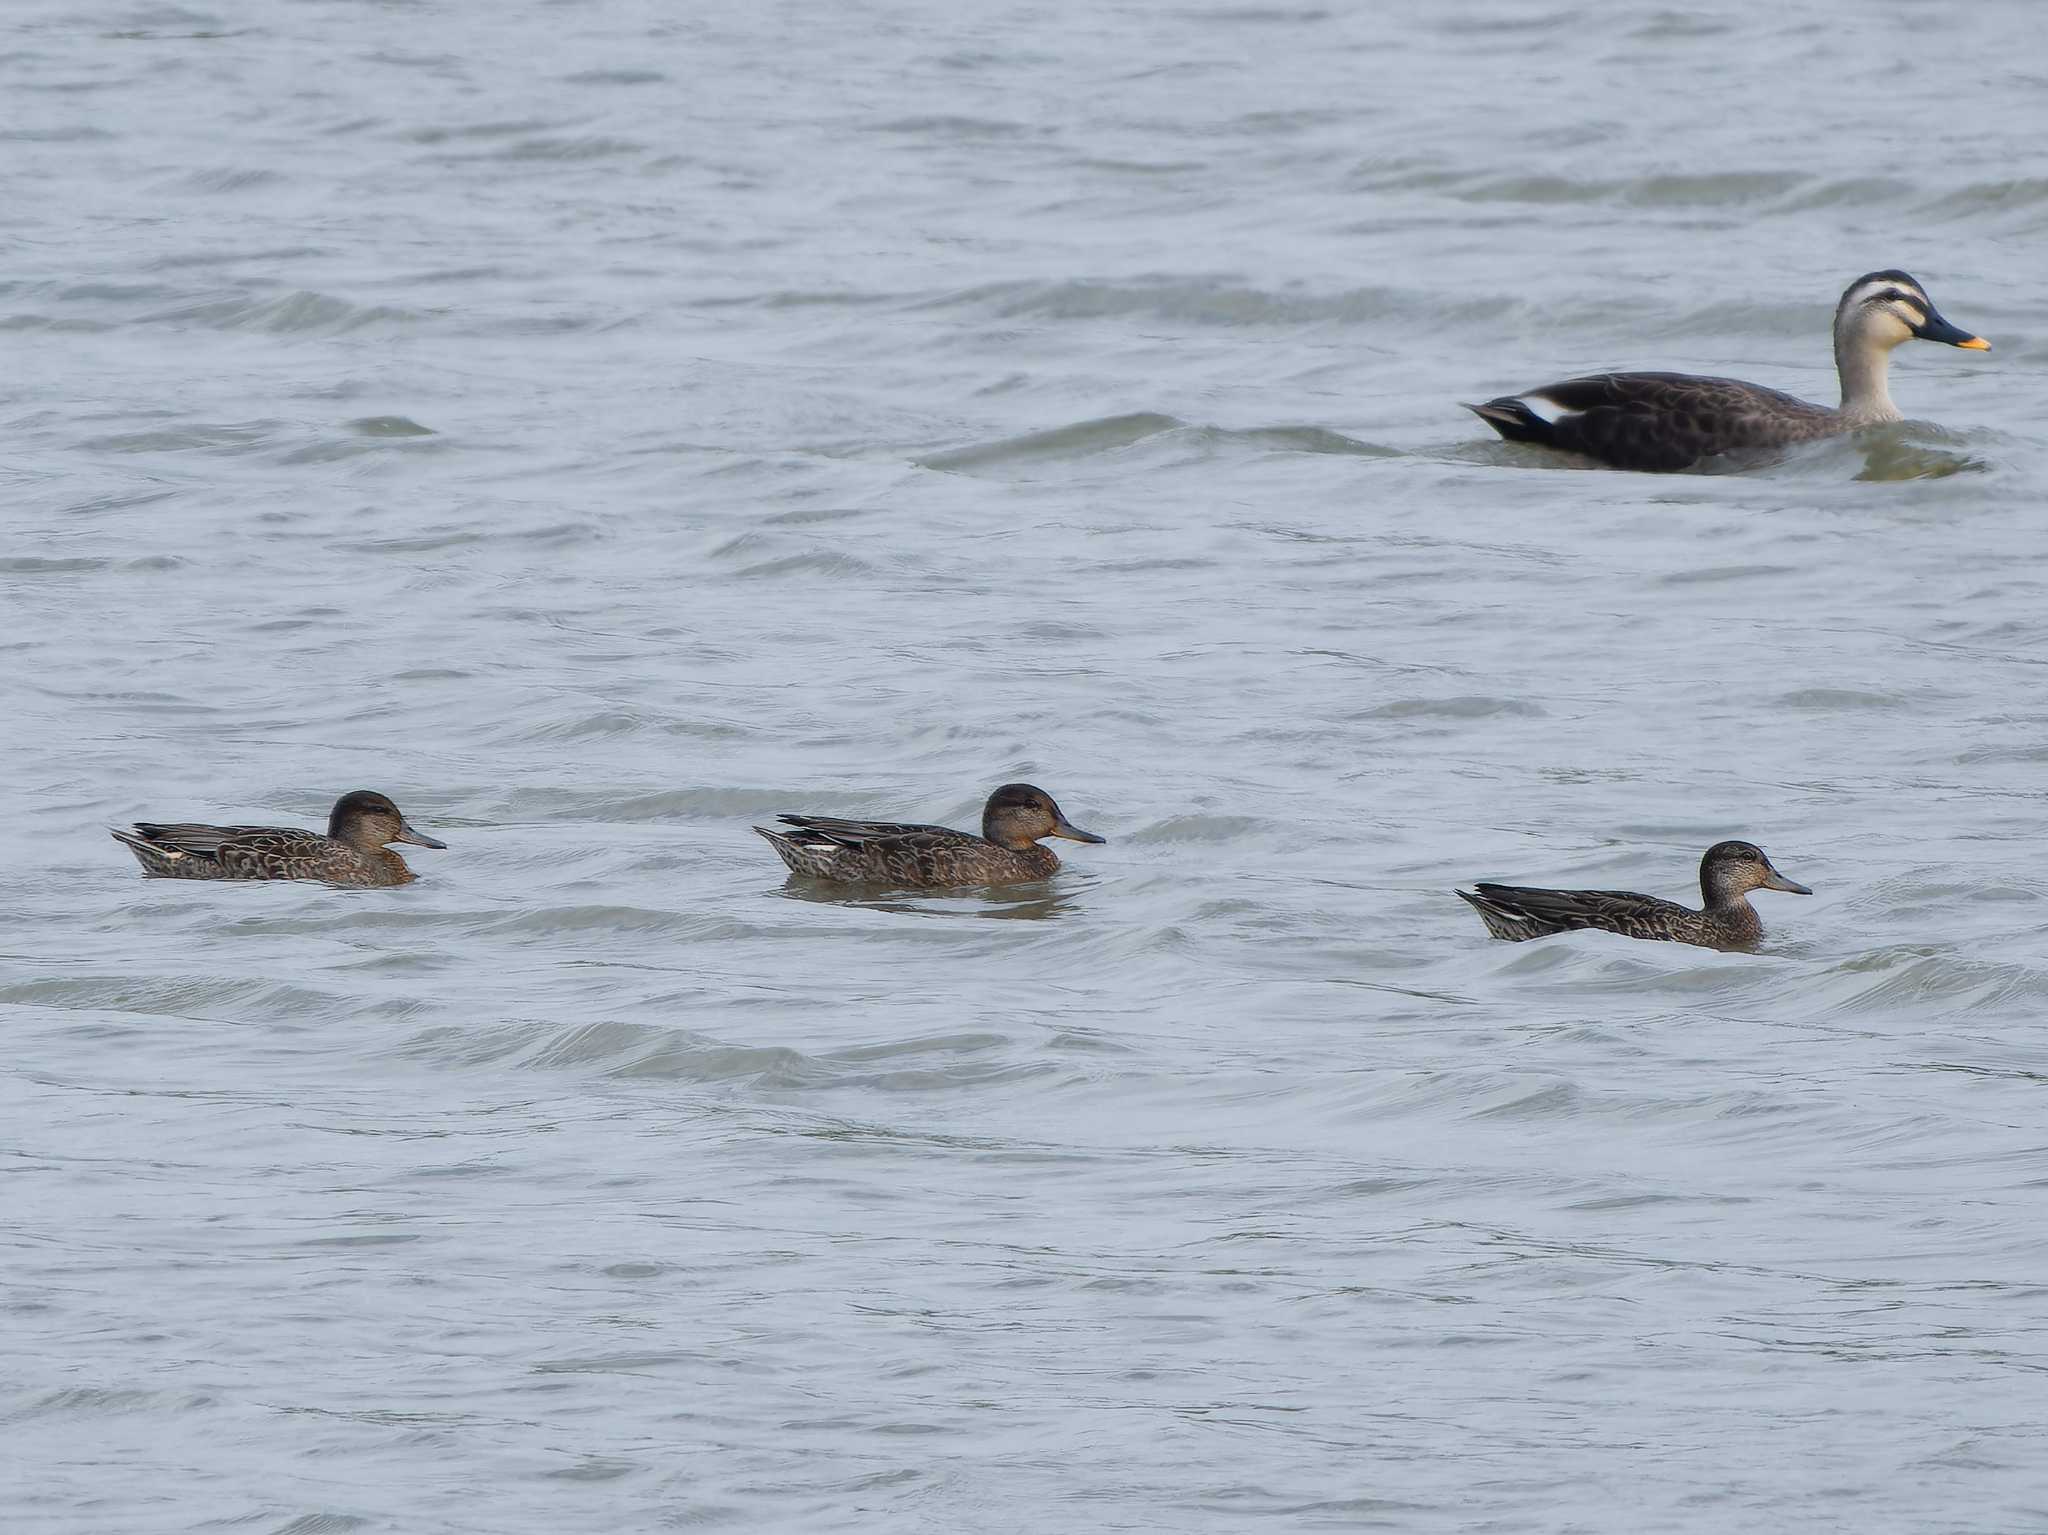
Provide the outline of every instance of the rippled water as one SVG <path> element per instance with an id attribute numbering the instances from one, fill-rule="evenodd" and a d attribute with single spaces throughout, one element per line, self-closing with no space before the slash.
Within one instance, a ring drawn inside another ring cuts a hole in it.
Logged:
<path id="1" fill-rule="evenodd" d="M 266 8 L 21 4 L 4 23 L 5 654 L 10 813 L 0 824 L 9 1530 L 531 1533 L 623 1529 L 2021 1529 L 2048 1521 L 2042 771 L 2048 753 L 2038 290 L 2048 207 L 2036 4 L 1615 7 L 401 5 L 315 0 Z M 1757 472 L 1660 478 L 1569 471 L 1497 442 L 1456 403 L 1616 364 L 1724 371 L 1831 399 L 1827 317 L 1849 277 L 1896 264 L 1995 351 L 1902 350 L 1893 393 L 1920 424 L 1809 448 Z M 1022 776 L 1108 837 L 1047 886 L 991 895 L 838 899 L 791 885 L 748 824 L 788 809 L 971 823 L 990 785 Z M 356 785 L 383 788 L 449 845 L 401 892 L 146 883 L 103 826 L 141 816 L 313 822 Z M 1688 892 L 1700 849 L 1731 834 L 1757 839 L 1815 898 L 1762 897 L 1768 950 L 1738 957 L 1586 936 L 1495 945 L 1449 888 L 1487 877 Z"/>

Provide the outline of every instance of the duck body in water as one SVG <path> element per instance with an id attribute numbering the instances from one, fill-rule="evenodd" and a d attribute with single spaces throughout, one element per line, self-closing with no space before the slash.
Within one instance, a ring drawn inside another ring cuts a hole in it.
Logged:
<path id="1" fill-rule="evenodd" d="M 832 817 L 788 814 L 778 818 L 791 831 L 755 826 L 794 874 L 834 882 L 931 889 L 1020 883 L 1048 878 L 1061 866 L 1057 856 L 1038 842 L 1047 836 L 1100 845 L 1105 838 L 1072 826 L 1048 793 L 1029 784 L 1005 784 L 993 792 L 984 807 L 982 835 L 931 825 L 855 821 Z"/>
<path id="2" fill-rule="evenodd" d="M 313 880 L 339 886 L 367 888 L 392 887 L 412 882 L 416 876 L 388 844 L 398 842 L 441 850 L 447 845 L 413 829 L 390 798 L 376 791 L 358 790 L 342 796 L 332 809 L 326 834 L 299 828 L 141 822 L 126 830 L 113 829 L 110 834 L 133 852 L 147 874 L 161 878 L 225 880 Z"/>
<path id="3" fill-rule="evenodd" d="M 1468 407 L 1505 439 L 1576 453 L 1618 468 L 1662 472 L 1683 470 L 1715 455 L 1762 452 L 1903 418 L 1887 391 L 1890 354 L 1902 342 L 1917 338 L 1971 350 L 1987 350 L 1990 343 L 1944 320 L 1919 282 L 1900 270 L 1886 270 L 1861 276 L 1844 291 L 1834 316 L 1834 350 L 1843 401 L 1834 409 L 1741 380 L 1663 372 L 1606 373 L 1574 378 Z"/>
<path id="4" fill-rule="evenodd" d="M 1567 931 L 1595 928 L 1639 939 L 1672 941 L 1727 951 L 1754 951 L 1763 936 L 1763 925 L 1746 896 L 1755 889 L 1771 889 L 1807 896 L 1812 890 L 1781 875 L 1758 846 L 1744 841 L 1723 841 L 1706 850 L 1699 869 L 1704 908 L 1698 911 L 1657 897 L 1625 891 L 1571 891 L 1477 883 L 1472 891 L 1458 890 L 1457 894 L 1477 910 L 1492 936 L 1509 941 L 1524 941 Z"/>

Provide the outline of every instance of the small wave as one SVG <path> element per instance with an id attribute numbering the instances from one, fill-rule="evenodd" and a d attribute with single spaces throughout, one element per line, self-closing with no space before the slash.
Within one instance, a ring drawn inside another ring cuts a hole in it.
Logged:
<path id="1" fill-rule="evenodd" d="M 1478 1119 L 1539 1120 L 1575 1117 L 1583 1113 L 1585 1094 L 1571 1083 L 1559 1080 L 1514 1089 L 1510 1096 L 1470 1111 L 1470 1117 Z"/>
<path id="2" fill-rule="evenodd" d="M 152 258 L 143 264 L 146 270 L 171 271 L 226 267 L 242 270 L 254 264 L 269 268 L 295 261 L 321 257 L 330 254 L 326 248 L 313 246 L 290 246 L 254 248 L 244 245 L 230 245 L 217 248 L 173 252 Z M 159 296 L 175 299 L 176 291 L 164 290 Z M 151 296 L 138 293 L 136 297 Z"/>
<path id="3" fill-rule="evenodd" d="M 1077 909 L 1076 882 L 1062 875 L 1062 881 L 975 890 L 922 892 L 833 885 L 790 877 L 776 893 L 785 898 L 810 904 L 890 913 L 894 915 L 950 921 L 963 917 L 1034 922 L 1057 920 Z"/>
<path id="4" fill-rule="evenodd" d="M 222 330 L 252 330 L 281 334 L 316 333 L 342 334 L 380 325 L 411 325 L 421 318 L 413 312 L 389 306 L 359 306 L 331 296 L 301 289 L 278 297 L 264 298 L 240 296 L 194 302 L 144 315 L 139 323 L 195 325 Z"/>
<path id="5" fill-rule="evenodd" d="M 1905 700 L 1896 695 L 1841 688 L 1814 687 L 1795 690 L 1778 696 L 1773 702 L 1785 708 L 1814 712 L 1831 713 L 1849 710 L 1868 711 L 1893 711 L 1905 706 Z"/>
<path id="6" fill-rule="evenodd" d="M 116 135 L 95 126 L 81 124 L 60 128 L 31 129 L 27 128 L 0 129 L 0 142 L 33 143 L 94 143 L 111 141 Z"/>
<path id="7" fill-rule="evenodd" d="M 502 138 L 518 135 L 534 135 L 563 125 L 547 119 L 518 119 L 489 121 L 461 126 L 420 128 L 406 130 L 397 135 L 402 141 L 422 145 L 436 145 L 462 140 Z"/>
<path id="8" fill-rule="evenodd" d="M 1079 169 L 1113 175 L 1123 175 L 1141 177 L 1179 177 L 1202 169 L 1204 162 L 1193 160 L 1141 160 L 1090 156 L 1073 162 Z"/>
<path id="9" fill-rule="evenodd" d="M 892 119 L 874 125 L 870 131 L 887 134 L 968 141 L 982 141 L 1032 136 L 1042 131 L 1017 122 L 960 115 L 931 115 Z"/>
<path id="10" fill-rule="evenodd" d="M 1722 565 L 1668 573 L 1656 579 L 1659 585 L 1677 586 L 1751 582 L 1762 578 L 1802 574 L 1798 567 L 1772 564 L 1752 564 L 1748 565 Z"/>
<path id="11" fill-rule="evenodd" d="M 63 287 L 56 295 L 64 303 L 128 303 L 169 301 L 178 297 L 180 290 L 168 284 L 142 283 L 86 282 Z M 48 291 L 48 285 L 27 285 L 25 292 Z"/>
<path id="12" fill-rule="evenodd" d="M 533 1022 L 503 1024 L 480 1032 L 437 1025 L 418 1034 L 402 1049 L 405 1055 L 461 1066 L 510 1065 L 516 1069 L 593 1075 L 614 1080 L 664 1080 L 714 1085 L 743 1084 L 778 1092 L 836 1090 L 922 1092 L 1049 1075 L 1066 1069 L 1053 1060 L 1020 1058 L 1009 1035 L 985 1031 L 954 1031 L 852 1045 L 819 1054 L 775 1044 L 737 1045 L 686 1029 L 609 1020 L 561 1025 Z"/>
<path id="13" fill-rule="evenodd" d="M 1887 204 L 1903 203 L 1919 189 L 1914 184 L 1897 178 L 1875 177 L 1851 177 L 1815 182 L 1792 190 L 1771 207 L 1773 213 L 1804 213 L 1826 208 L 1847 207 L 1862 211 Z"/>
<path id="14" fill-rule="evenodd" d="M 178 427 L 110 435 L 82 440 L 77 447 L 89 451 L 111 453 L 200 452 L 238 456 L 270 447 L 287 427 L 283 421 L 261 420 L 242 423 L 195 423 Z"/>
<path id="15" fill-rule="evenodd" d="M 205 194 L 223 194 L 283 183 L 287 179 L 278 173 L 258 168 L 216 168 L 188 173 L 178 184 L 185 190 Z"/>
<path id="16" fill-rule="evenodd" d="M 788 796 L 759 791 L 707 789 L 677 790 L 648 795 L 623 797 L 565 789 L 554 785 L 539 785 L 530 789 L 513 789 L 483 812 L 495 825 L 606 824 L 641 824 L 705 818 L 727 821 L 774 813 L 775 808 L 787 808 Z M 635 714 L 588 716 L 588 724 L 599 725 L 611 719 L 627 731 L 660 726 Z M 553 739 L 579 732 L 587 722 L 578 721 L 532 733 L 532 739 Z M 605 734 L 601 727 L 589 733 Z"/>
<path id="17" fill-rule="evenodd" d="M 1662 10 L 1645 17 L 1630 34 L 1633 39 L 1644 41 L 1687 41 L 1698 38 L 1724 35 L 1734 30 L 1732 22 L 1716 18 L 1707 18 L 1691 12 Z"/>
<path id="18" fill-rule="evenodd" d="M 1989 472 L 1993 466 L 1989 461 L 1972 455 L 1930 447 L 1899 439 L 1886 437 L 1865 445 L 1863 466 L 1854 477 L 1859 481 L 1880 482 L 1946 478 L 1957 474 Z"/>
<path id="19" fill-rule="evenodd" d="M 1118 839 L 1138 844 L 1222 843 L 1274 829 L 1277 823 L 1254 817 L 1194 814 L 1169 817 Z"/>
<path id="20" fill-rule="evenodd" d="M 637 141 L 596 136 L 571 138 L 540 137 L 525 139 L 469 157 L 501 161 L 551 161 L 579 163 L 647 153 L 650 146 Z"/>
<path id="21" fill-rule="evenodd" d="M 671 77 L 663 72 L 648 69 L 616 68 L 580 71 L 564 77 L 565 83 L 580 85 L 639 85 L 667 83 Z"/>
<path id="22" fill-rule="evenodd" d="M 1948 445 L 1963 441 L 1960 435 L 1928 422 L 1903 422 L 1868 428 L 1802 445 L 1759 461 L 1723 460 L 1722 473 L 1750 468 L 1775 476 L 1878 482 L 1944 478 L 1955 474 L 1989 472 L 1991 462 Z"/>
<path id="23" fill-rule="evenodd" d="M 1949 190 L 1922 207 L 1918 212 L 1927 217 L 1946 217 L 2019 208 L 2032 208 L 2048 201 L 2048 178 L 2031 177 L 1969 183 Z"/>
<path id="24" fill-rule="evenodd" d="M 10 1413 L 10 1421 L 22 1421 L 59 1414 L 96 1416 L 140 1412 L 179 1414 L 200 1411 L 215 1405 L 218 1399 L 210 1395 L 129 1387 L 71 1386 L 50 1391 Z"/>
<path id="25" fill-rule="evenodd" d="M 696 717 L 668 716 L 625 708 L 607 708 L 563 718 L 527 722 L 510 735 L 510 739 L 531 742 L 600 740 L 624 738 L 639 735 L 685 737 L 699 739 L 729 739 L 741 733 L 738 728 L 724 721 Z M 564 801 L 552 790 L 541 798 L 559 812 Z"/>
<path id="26" fill-rule="evenodd" d="M 279 453 L 275 462 L 288 466 L 337 463 L 382 453 L 401 451 L 416 454 L 449 451 L 451 445 L 441 441 L 422 441 L 439 435 L 428 431 L 377 433 L 355 433 L 351 427 L 351 435 L 320 438 Z"/>
<path id="27" fill-rule="evenodd" d="M 1050 282 L 1007 282 L 962 290 L 927 301 L 921 307 L 971 306 L 1008 319 L 1037 318 L 1056 321 L 1099 320 L 1124 317 L 1216 326 L 1258 326 L 1368 325 L 1398 319 L 1407 324 L 1432 305 L 1424 295 L 1390 288 L 1355 288 L 1329 292 L 1277 293 L 1218 278 L 1160 277 L 1119 281 L 1076 279 Z"/>
<path id="28" fill-rule="evenodd" d="M 362 1011 L 360 999 L 266 980 L 177 976 L 66 976 L 0 988 L 0 1003 L 65 1009 L 207 1018 L 259 1017 L 271 1023 L 288 1020 L 329 1021 L 350 1017 Z"/>
<path id="29" fill-rule="evenodd" d="M 372 416 L 353 419 L 345 423 L 347 429 L 364 437 L 395 438 L 430 436 L 436 435 L 434 430 L 401 416 Z"/>
<path id="30" fill-rule="evenodd" d="M 483 543 L 486 535 L 470 529 L 450 530 L 446 532 L 337 543 L 336 548 L 347 552 L 383 554 L 422 554 Z M 284 458 L 286 463 L 322 462 L 343 454 L 319 455 L 308 450 L 301 450 Z"/>
<path id="31" fill-rule="evenodd" d="M 1604 201 L 1616 195 L 1616 184 L 1608 182 L 1588 182 L 1551 174 L 1523 174 L 1495 177 L 1461 187 L 1446 185 L 1445 190 L 1458 201 L 1478 203 L 1497 202 L 1549 205 Z M 1446 175 L 1434 179 L 1453 185 L 1458 178 Z"/>
<path id="32" fill-rule="evenodd" d="M 1551 174 L 1487 175 L 1480 179 L 1440 171 L 1420 173 L 1420 180 L 1460 202 L 1527 204 L 1537 206 L 1599 204 L 1648 209 L 1750 209 L 1791 213 L 1868 197 L 1876 187 L 1893 197 L 1911 189 L 1901 182 L 1823 181 L 1803 175 L 1779 171 L 1733 171 L 1705 174 L 1663 174 L 1618 180 L 1587 179 Z M 1403 184 L 1415 183 L 1417 176 L 1409 175 Z"/>
<path id="33" fill-rule="evenodd" d="M 772 527 L 789 527 L 812 526 L 852 520 L 870 515 L 873 509 L 866 507 L 832 506 L 821 507 L 801 506 L 782 511 L 766 513 L 760 517 L 761 525 Z"/>
<path id="34" fill-rule="evenodd" d="M 875 574 L 875 567 L 857 557 L 837 551 L 812 551 L 806 553 L 775 558 L 742 567 L 732 573 L 736 579 L 762 579 L 807 578 L 858 579 Z"/>
<path id="35" fill-rule="evenodd" d="M 1920 439 L 1933 435 L 1954 439 L 1923 422 L 1869 429 L 1778 450 L 1729 454 L 1706 459 L 1682 473 L 1689 476 L 1714 477 L 1748 475 L 1840 481 L 1884 482 L 1944 478 L 1956 474 L 1990 472 L 1995 465 L 1982 457 L 1937 446 Z M 1523 469 L 1577 472 L 1608 472 L 1608 467 L 1588 457 L 1530 445 L 1480 440 L 1463 440 L 1440 455 L 1447 459 Z"/>
<path id="36" fill-rule="evenodd" d="M 1399 719 L 1432 718 L 1462 720 L 1504 717 L 1544 718 L 1546 711 L 1540 706 L 1526 700 L 1475 695 L 1445 698 L 1415 698 L 1395 701 L 1365 711 L 1357 717 L 1369 719 Z"/>
<path id="37" fill-rule="evenodd" d="M 1225 132 L 1250 136 L 1288 136 L 1314 129 L 1340 125 L 1350 121 L 1351 112 L 1324 108 L 1299 108 L 1295 109 L 1258 111 L 1235 117 L 1223 126 Z"/>
<path id="38" fill-rule="evenodd" d="M 1206 11 L 1201 14 L 1204 23 L 1247 25 L 1309 25 L 1329 21 L 1333 13 L 1328 9 L 1321 7 L 1269 6 L 1233 6 Z"/>
<path id="39" fill-rule="evenodd" d="M 759 928 L 717 913 L 680 912 L 620 905 L 590 905 L 582 906 L 547 906 L 521 911 L 489 925 L 492 933 L 552 936 L 571 935 L 662 935 L 683 942 L 722 942 L 759 935 Z"/>
<path id="40" fill-rule="evenodd" d="M 2035 1007 L 2048 997 L 2048 973 L 2032 965 L 1988 960 L 1921 944 L 1905 944 L 1868 951 L 1831 967 L 1811 999 L 1813 1012 L 1819 1015 L 1872 1014 L 1895 1016 L 1973 1016 L 2021 1003 Z"/>
<path id="41" fill-rule="evenodd" d="M 558 1359 L 539 1361 L 528 1367 L 535 1374 L 643 1374 L 664 1366 L 697 1361 L 701 1355 L 683 1351 L 648 1351 L 642 1350 L 571 1356 Z"/>
<path id="42" fill-rule="evenodd" d="M 1097 419 L 939 453 L 915 460 L 919 467 L 950 472 L 962 472 L 993 467 L 1076 459 L 1124 447 L 1154 435 L 1182 427 L 1184 423 L 1173 417 L 1154 413 L 1136 413 Z"/>
<path id="43" fill-rule="evenodd" d="M 1625 205 L 1654 208 L 1665 207 L 1688 208 L 1746 206 L 1782 197 L 1808 178 L 1780 171 L 1763 171 L 1681 175 L 1657 175 L 1622 184 L 1619 198 Z"/>
<path id="44" fill-rule="evenodd" d="M 73 574 L 107 569 L 113 562 L 105 558 L 48 558 L 25 556 L 0 558 L 0 573 L 30 575 Z"/>
<path id="45" fill-rule="evenodd" d="M 1193 442 L 1227 450 L 1242 447 L 1277 453 L 1302 453 L 1386 459 L 1407 457 L 1403 451 L 1325 428 L 1305 426 L 1234 428 L 1206 427 L 1184 427 L 1181 434 Z"/>
<path id="46" fill-rule="evenodd" d="M 698 307 L 705 310 L 750 308 L 770 311 L 841 307 L 851 308 L 900 303 L 903 295 L 880 289 L 819 288 L 779 289 L 706 297 L 698 301 Z"/>

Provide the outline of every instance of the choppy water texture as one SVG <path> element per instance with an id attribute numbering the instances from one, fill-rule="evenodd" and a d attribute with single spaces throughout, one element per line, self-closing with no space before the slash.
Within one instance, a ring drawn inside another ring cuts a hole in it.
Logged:
<path id="1" fill-rule="evenodd" d="M 2048 1123 L 2041 276 L 2048 207 L 2038 4 L 1684 7 L 370 4 L 18 5 L 4 21 L 5 818 L 0 823 L 6 1526 L 25 1532 L 785 1530 L 2015 1530 L 2048 1522 Z M 1815 447 L 1755 472 L 1659 478 L 1562 469 L 1495 441 L 1455 403 L 1607 365 L 1719 370 L 1831 399 L 1827 319 L 1849 277 L 1901 265 L 1996 351 L 1903 350 L 1893 393 L 1924 424 Z M 790 886 L 748 823 L 786 809 L 970 823 L 990 785 L 1018 777 L 1110 837 L 1046 887 L 996 895 L 836 899 Z M 448 844 L 402 892 L 148 884 L 102 827 L 139 816 L 312 822 L 353 786 L 382 788 Z M 1493 944 L 1449 889 L 1483 877 L 1688 892 L 1700 849 L 1755 838 L 1814 898 L 1761 897 L 1770 948 L 1745 958 L 1586 936 Z"/>

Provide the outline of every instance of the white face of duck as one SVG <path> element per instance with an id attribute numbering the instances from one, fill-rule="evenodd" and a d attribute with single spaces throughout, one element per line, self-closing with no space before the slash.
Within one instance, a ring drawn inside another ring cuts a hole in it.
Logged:
<path id="1" fill-rule="evenodd" d="M 1847 344 L 1857 349 L 1890 350 L 1908 339 L 1926 339 L 1973 350 L 1988 350 L 1989 343 L 1945 321 L 1921 286 L 1903 272 L 1874 273 L 1852 284 L 1839 303 L 1835 329 L 1838 353 Z"/>
<path id="2" fill-rule="evenodd" d="M 1987 350 L 1990 343 L 1949 323 L 1940 315 L 1920 284 L 1902 271 L 1892 270 L 1867 274 L 1850 285 L 1839 304 L 1834 326 L 1834 351 L 1842 388 L 1842 415 L 1854 426 L 1901 419 L 1889 396 L 1886 377 L 1890 351 L 1907 339 L 1921 339 L 1978 351 Z"/>
<path id="3" fill-rule="evenodd" d="M 1893 278 L 1875 277 L 1861 281 L 1846 293 L 1839 308 L 1836 327 L 1838 341 L 1851 339 L 1889 351 L 1906 340 L 1913 339 L 1933 311 L 1933 306 L 1917 283 L 1904 282 Z"/>

